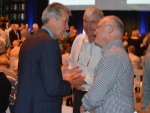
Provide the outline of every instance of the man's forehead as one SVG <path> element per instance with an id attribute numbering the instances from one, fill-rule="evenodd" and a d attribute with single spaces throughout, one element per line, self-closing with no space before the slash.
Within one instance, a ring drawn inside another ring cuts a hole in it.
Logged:
<path id="1" fill-rule="evenodd" d="M 106 21 L 100 20 L 98 23 L 98 25 L 103 25 L 105 22 Z"/>
<path id="2" fill-rule="evenodd" d="M 93 14 L 91 15 L 84 15 L 83 18 L 85 20 L 94 20 L 92 21 L 96 20 L 95 21 L 99 19 L 98 16 L 99 15 Z"/>

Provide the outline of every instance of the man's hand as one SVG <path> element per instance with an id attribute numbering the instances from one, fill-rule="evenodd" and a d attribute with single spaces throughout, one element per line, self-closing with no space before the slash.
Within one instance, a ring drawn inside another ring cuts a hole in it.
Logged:
<path id="1" fill-rule="evenodd" d="M 67 74 L 71 74 L 72 72 L 79 71 L 78 68 L 79 70 L 79 66 L 76 66 L 70 69 L 68 69 L 68 65 L 64 65 L 66 66 L 62 66 L 61 69 L 63 75 Z M 80 71 L 81 71 L 81 70 L 80 69 Z"/>
<path id="2" fill-rule="evenodd" d="M 80 85 L 75 85 L 74 87 L 78 90 L 84 91 L 85 89 Z M 74 83 L 76 84 L 75 81 Z"/>
<path id="3" fill-rule="evenodd" d="M 79 76 L 79 77 L 75 79 L 75 83 L 78 85 L 82 85 L 87 83 L 84 81 L 85 77 L 86 76 Z"/>
<path id="4" fill-rule="evenodd" d="M 83 106 L 81 105 L 80 109 L 80 113 L 85 113 L 85 110 Z"/>
<path id="5" fill-rule="evenodd" d="M 63 79 L 65 80 L 69 80 L 68 81 L 72 83 L 70 84 L 75 84 L 75 81 L 74 80 L 82 75 L 80 73 L 83 71 L 79 70 L 78 71 L 79 67 L 77 66 L 76 66 L 70 69 L 67 69 L 64 65 L 61 70 L 62 70 Z"/>

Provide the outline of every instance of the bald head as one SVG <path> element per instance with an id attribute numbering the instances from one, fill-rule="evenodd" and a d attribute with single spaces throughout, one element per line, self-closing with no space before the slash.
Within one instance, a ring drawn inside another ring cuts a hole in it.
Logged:
<path id="1" fill-rule="evenodd" d="M 115 40 L 122 40 L 123 36 L 124 28 L 124 26 L 122 22 L 118 17 L 114 16 L 105 16 L 97 25 L 95 33 L 96 38 L 95 43 L 97 45 L 101 47 L 102 47 L 111 42 Z"/>
<path id="2" fill-rule="evenodd" d="M 18 40 L 14 40 L 12 44 L 14 46 L 12 47 L 19 46 L 19 44 L 20 44 Z"/>
<path id="3" fill-rule="evenodd" d="M 105 24 L 112 26 L 114 28 L 114 32 L 123 36 L 124 28 L 123 22 L 116 16 L 112 15 L 113 16 L 108 16 L 104 17 L 103 22 L 104 20 Z"/>

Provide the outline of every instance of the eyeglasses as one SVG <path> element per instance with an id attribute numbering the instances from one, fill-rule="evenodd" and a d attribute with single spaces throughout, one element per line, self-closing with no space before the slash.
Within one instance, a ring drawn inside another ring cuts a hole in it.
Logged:
<path id="1" fill-rule="evenodd" d="M 97 24 L 97 22 L 95 21 L 89 21 L 83 20 L 83 23 L 87 25 L 87 24 L 91 26 L 93 26 Z"/>
<path id="2" fill-rule="evenodd" d="M 102 26 L 98 26 L 94 29 L 97 30 L 101 28 L 101 27 L 108 26 L 112 26 L 110 25 L 100 25 Z"/>

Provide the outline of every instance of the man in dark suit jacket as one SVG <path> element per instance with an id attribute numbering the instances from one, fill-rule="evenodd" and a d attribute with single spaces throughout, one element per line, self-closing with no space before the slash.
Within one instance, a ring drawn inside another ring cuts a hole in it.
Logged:
<path id="1" fill-rule="evenodd" d="M 18 24 L 14 24 L 14 29 L 12 29 L 9 33 L 9 38 L 11 43 L 11 45 L 13 41 L 16 40 L 21 40 L 21 34 L 19 30 L 19 25 Z"/>
<path id="2" fill-rule="evenodd" d="M 63 80 L 62 75 L 62 73 L 60 67 L 60 51 L 57 40 L 54 39 L 59 38 L 63 35 L 63 34 L 68 28 L 69 15 L 71 15 L 71 13 L 69 9 L 65 6 L 61 4 L 57 3 L 54 3 L 47 6 L 42 15 L 42 20 L 43 24 L 42 28 L 37 31 L 37 33 L 26 39 L 26 41 L 22 44 L 19 56 L 18 77 L 18 84 L 17 97 L 15 107 L 15 113 L 61 113 L 62 99 L 63 96 L 70 95 L 71 93 L 71 83 L 73 83 L 73 81 L 72 77 L 74 77 L 74 73 L 72 76 L 65 76 L 67 80 Z"/>

